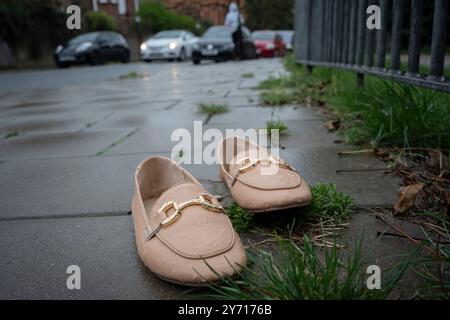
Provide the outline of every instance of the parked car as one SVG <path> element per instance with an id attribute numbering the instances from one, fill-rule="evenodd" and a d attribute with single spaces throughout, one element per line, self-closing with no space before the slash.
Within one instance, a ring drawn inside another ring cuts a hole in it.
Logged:
<path id="1" fill-rule="evenodd" d="M 55 61 L 58 67 L 68 67 L 74 64 L 78 64 L 87 63 L 91 65 L 99 65 L 107 61 L 119 61 L 123 63 L 129 62 L 130 58 L 130 52 L 128 44 L 125 38 L 121 34 L 114 32 L 107 31 L 103 32 L 93 32 L 80 35 L 70 40 L 67 44 L 58 46 L 55 51 L 54 56 Z"/>
<path id="2" fill-rule="evenodd" d="M 286 48 L 287 51 L 291 51 L 293 50 L 294 32 L 295 31 L 289 30 L 280 30 L 276 32 L 281 35 L 285 44 Z"/>
<path id="3" fill-rule="evenodd" d="M 158 33 L 151 37 L 141 44 L 140 51 L 142 60 L 149 62 L 158 59 L 163 59 L 171 61 L 176 59 L 179 61 L 183 61 L 191 57 L 193 44 L 197 42 L 198 38 L 191 32 L 184 30 L 166 30 Z"/>
<path id="4" fill-rule="evenodd" d="M 286 46 L 281 35 L 273 31 L 265 30 L 267 31 L 255 31 L 251 34 L 255 42 L 258 52 L 261 57 L 275 57 L 284 56 L 286 51 Z"/>
<path id="5" fill-rule="evenodd" d="M 235 47 L 233 42 L 231 29 L 225 26 L 213 26 L 208 29 L 193 47 L 192 56 L 192 60 L 194 64 L 198 64 L 203 60 L 213 60 L 217 62 L 230 60 L 235 58 Z M 256 47 L 255 46 L 250 32 L 246 27 L 242 27 L 243 41 L 243 55 L 245 59 L 251 59 L 257 57 Z"/>

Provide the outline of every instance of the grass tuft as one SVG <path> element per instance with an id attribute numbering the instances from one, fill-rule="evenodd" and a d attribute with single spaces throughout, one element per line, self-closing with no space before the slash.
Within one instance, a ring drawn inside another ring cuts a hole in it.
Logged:
<path id="1" fill-rule="evenodd" d="M 147 74 L 140 74 L 134 71 L 132 71 L 128 73 L 120 76 L 119 75 L 118 80 L 124 80 L 135 79 L 144 78 L 148 76 Z"/>
<path id="2" fill-rule="evenodd" d="M 17 137 L 21 135 L 21 132 L 17 131 L 12 131 L 14 132 L 10 132 L 4 135 L 4 139 L 9 139 L 15 137 Z"/>
<path id="3" fill-rule="evenodd" d="M 217 115 L 218 114 L 222 114 L 228 112 L 228 106 L 226 105 L 210 103 L 212 104 L 202 103 L 200 103 L 198 106 L 198 112 L 202 114 L 206 114 L 209 116 Z"/>
<path id="4" fill-rule="evenodd" d="M 275 258 L 271 253 L 262 251 L 249 257 L 250 263 L 253 267 L 244 271 L 239 279 L 224 278 L 220 284 L 210 284 L 211 294 L 208 296 L 215 299 L 238 300 L 317 300 L 386 299 L 390 293 L 395 287 L 409 265 L 409 261 L 400 263 L 391 269 L 383 272 L 383 284 L 381 290 L 369 290 L 366 285 L 366 279 L 367 275 L 362 260 L 361 242 L 356 245 L 354 252 L 350 254 L 348 258 L 343 259 L 337 246 L 322 250 L 315 248 L 310 239 L 306 235 L 301 248 L 290 242 L 280 242 L 278 250 L 279 254 Z"/>
<path id="5" fill-rule="evenodd" d="M 298 100 L 298 96 L 295 91 L 288 89 L 273 89 L 271 90 L 262 92 L 260 96 L 260 101 L 262 104 L 271 106 L 280 105 L 295 104 Z"/>
<path id="6" fill-rule="evenodd" d="M 288 125 L 285 123 L 281 121 L 268 121 L 266 127 L 268 134 L 270 134 L 272 130 L 278 130 L 280 136 L 286 134 L 288 131 Z"/>
<path id="7" fill-rule="evenodd" d="M 336 95 L 331 101 L 333 108 L 341 118 L 344 136 L 349 143 L 358 144 L 369 144 L 374 147 L 385 146 L 391 146 L 405 148 L 415 147 L 448 148 L 450 143 L 450 95 L 398 83 L 373 79 L 363 88 L 357 91 L 354 87 L 337 89 Z"/>
<path id="8" fill-rule="evenodd" d="M 280 77 L 274 78 L 276 77 L 270 77 L 269 79 L 265 80 L 258 84 L 258 86 L 254 89 L 263 90 L 267 90 L 280 89 L 286 87 L 291 87 L 291 84 L 289 83 L 289 79 L 284 77 Z"/>
<path id="9" fill-rule="evenodd" d="M 240 76 L 243 78 L 247 79 L 254 78 L 254 74 L 250 72 L 246 73 L 244 73 Z"/>
<path id="10" fill-rule="evenodd" d="M 239 232 L 247 232 L 253 227 L 254 223 L 253 219 L 253 215 L 248 212 L 244 209 L 240 207 L 235 203 L 234 203 L 229 207 L 226 209 L 227 213 L 233 225 L 235 230 Z"/>
<path id="11" fill-rule="evenodd" d="M 311 188 L 312 196 L 312 202 L 307 211 L 308 219 L 315 220 L 326 220 L 333 219 L 338 223 L 350 217 L 350 215 L 354 206 L 354 200 L 349 196 L 336 190 L 336 184 L 322 184 L 320 183 L 315 185 Z"/>

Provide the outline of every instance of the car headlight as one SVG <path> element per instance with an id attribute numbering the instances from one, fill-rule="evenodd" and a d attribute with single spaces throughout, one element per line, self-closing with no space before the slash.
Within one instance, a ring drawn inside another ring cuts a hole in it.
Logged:
<path id="1" fill-rule="evenodd" d="M 266 45 L 266 49 L 267 49 L 271 50 L 275 48 L 275 45 L 273 43 L 269 43 Z"/>
<path id="2" fill-rule="evenodd" d="M 141 50 L 143 51 L 147 50 L 148 46 L 146 45 L 148 44 L 142 43 L 140 47 Z"/>
<path id="3" fill-rule="evenodd" d="M 169 44 L 169 48 L 172 50 L 176 49 L 178 45 L 178 43 L 176 42 L 172 42 Z"/>
<path id="4" fill-rule="evenodd" d="M 87 42 L 83 43 L 76 48 L 76 52 L 78 53 L 79 52 L 85 51 L 90 48 L 93 44 L 92 42 Z"/>
<path id="5" fill-rule="evenodd" d="M 55 53 L 58 54 L 63 50 L 63 46 L 62 45 L 58 45 L 55 50 Z"/>

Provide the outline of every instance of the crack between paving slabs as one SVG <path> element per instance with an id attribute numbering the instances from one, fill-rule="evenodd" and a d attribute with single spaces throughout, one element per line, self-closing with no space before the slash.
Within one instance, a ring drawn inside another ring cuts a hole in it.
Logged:
<path id="1" fill-rule="evenodd" d="M 130 132 L 126 135 L 122 137 L 104 149 L 95 154 L 96 156 L 100 156 L 104 154 L 112 149 L 116 146 L 123 142 L 132 136 L 141 129 L 138 128 Z"/>
<path id="2" fill-rule="evenodd" d="M 79 131 L 80 132 L 91 128 L 108 119 L 115 113 L 113 112 L 111 112 L 111 113 L 102 118 L 97 120 L 93 122 L 87 123 L 84 127 L 77 131 Z"/>
<path id="3" fill-rule="evenodd" d="M 131 211 L 123 211 L 121 212 L 108 212 L 90 213 L 92 214 L 86 213 L 69 214 L 59 215 L 51 215 L 33 216 L 11 217 L 0 217 L 0 222 L 16 221 L 35 220 L 41 220 L 62 219 L 85 218 L 95 218 L 118 217 L 123 217 L 131 215 Z"/>

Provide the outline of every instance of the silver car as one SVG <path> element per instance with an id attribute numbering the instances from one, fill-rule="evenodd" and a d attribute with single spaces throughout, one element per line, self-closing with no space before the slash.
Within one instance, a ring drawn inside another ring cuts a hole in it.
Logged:
<path id="1" fill-rule="evenodd" d="M 140 51 L 141 59 L 147 62 L 150 62 L 154 60 L 164 60 L 175 61 L 173 60 L 183 61 L 191 58 L 193 44 L 194 45 L 199 39 L 191 32 L 184 30 L 168 30 L 166 31 L 162 31 L 154 35 L 142 43 L 140 47 Z"/>

